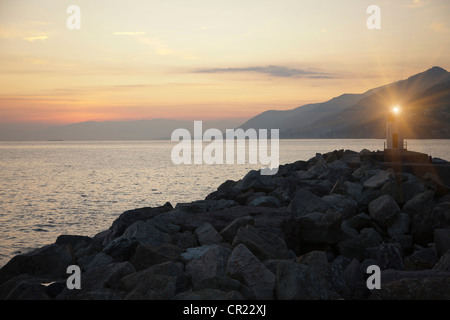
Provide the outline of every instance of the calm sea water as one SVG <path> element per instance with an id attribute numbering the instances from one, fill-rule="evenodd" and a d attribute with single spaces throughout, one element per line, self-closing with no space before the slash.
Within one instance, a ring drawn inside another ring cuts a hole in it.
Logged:
<path id="1" fill-rule="evenodd" d="M 158 206 L 170 201 L 174 207 L 178 203 L 204 199 L 210 193 L 216 190 L 221 183 L 229 179 L 234 180 L 241 179 L 250 169 L 260 169 L 258 165 L 174 165 L 171 160 L 171 150 L 176 143 L 168 141 L 151 141 L 121 142 L 0 142 L 0 266 L 4 265 L 12 256 L 54 242 L 57 236 L 63 234 L 71 234 L 92 236 L 101 231 L 108 229 L 112 222 L 124 211 L 145 206 Z M 317 153 L 324 153 L 340 149 L 359 151 L 365 148 L 374 151 L 383 149 L 383 140 L 280 140 L 280 164 L 310 159 Z M 450 160 L 450 140 L 408 140 L 408 149 L 429 154 L 435 157 Z"/>

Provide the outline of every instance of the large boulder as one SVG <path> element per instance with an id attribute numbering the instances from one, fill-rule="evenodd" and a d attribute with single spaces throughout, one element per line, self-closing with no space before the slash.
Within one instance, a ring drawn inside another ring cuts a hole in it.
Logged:
<path id="1" fill-rule="evenodd" d="M 240 244 L 233 250 L 228 262 L 227 269 L 227 276 L 241 282 L 252 290 L 257 300 L 270 300 L 274 299 L 275 279 L 275 275 L 270 271 L 265 266 L 245 245 Z"/>
<path id="2" fill-rule="evenodd" d="M 187 263 L 185 268 L 186 274 L 190 277 L 193 284 L 199 283 L 201 281 L 209 278 L 218 277 L 223 277 L 226 275 L 226 271 L 229 257 L 231 253 L 231 250 L 220 246 L 211 246 L 208 250 L 203 253 L 200 257 L 194 259 Z"/>
<path id="3" fill-rule="evenodd" d="M 220 244 L 224 241 L 222 237 L 213 226 L 209 223 L 206 222 L 203 224 L 194 231 L 194 233 L 197 237 L 197 239 L 200 245 L 216 244 Z"/>
<path id="4" fill-rule="evenodd" d="M 395 221 L 397 219 L 400 212 L 400 209 L 397 203 L 390 195 L 384 195 L 374 200 L 369 203 L 369 212 L 371 216 L 380 226 L 385 227 L 390 227 Z"/>
<path id="5" fill-rule="evenodd" d="M 255 224 L 255 220 L 250 216 L 244 216 L 246 217 L 237 218 L 234 220 L 227 226 L 220 231 L 220 235 L 222 236 L 224 240 L 231 244 L 237 233 L 240 227 L 248 225 L 253 225 Z"/>
<path id="6" fill-rule="evenodd" d="M 300 189 L 296 194 L 294 198 L 288 208 L 292 213 L 298 216 L 302 216 L 306 215 L 310 213 L 317 212 L 325 213 L 329 208 L 327 202 L 322 199 L 311 192 L 305 189 Z"/>
<path id="7" fill-rule="evenodd" d="M 66 270 L 69 265 L 75 264 L 75 258 L 71 246 L 66 244 L 51 244 L 24 254 L 14 256 L 0 271 L 0 284 L 20 274 L 27 274 L 35 276 L 47 276 L 62 277 L 66 275 Z"/>
<path id="8" fill-rule="evenodd" d="M 379 233 L 375 229 L 371 228 L 366 228 L 361 230 L 360 234 L 356 237 L 344 240 L 338 244 L 339 253 L 344 256 L 357 259 L 362 262 L 367 256 L 366 248 L 375 247 L 379 245 L 383 242 L 383 239 Z"/>
<path id="9" fill-rule="evenodd" d="M 407 202 L 405 204 L 403 207 L 403 212 L 408 213 L 412 217 L 418 214 L 424 214 L 429 212 L 433 209 L 435 192 L 431 190 L 427 191 L 416 195 Z"/>
<path id="10" fill-rule="evenodd" d="M 327 300 L 329 297 L 328 288 L 326 279 L 327 271 L 327 264 L 326 255 L 316 252 L 312 252 L 306 257 L 299 258 L 299 262 L 288 260 L 282 260 L 277 264 L 276 281 L 276 295 L 278 300 Z"/>
<path id="11" fill-rule="evenodd" d="M 284 240 L 274 233 L 261 231 L 250 225 L 246 225 L 239 229 L 232 243 L 233 247 L 243 244 L 256 256 L 262 261 L 268 259 L 286 259 L 291 257 L 290 252 L 286 246 Z"/>
<path id="12" fill-rule="evenodd" d="M 126 211 L 123 213 L 114 221 L 109 229 L 108 234 L 106 241 L 109 242 L 118 237 L 122 235 L 129 226 L 138 221 L 146 221 L 162 213 L 174 210 L 171 204 L 167 202 L 166 204 L 160 207 L 149 207 L 131 210 Z"/>
<path id="13" fill-rule="evenodd" d="M 363 183 L 363 187 L 367 189 L 375 189 L 379 188 L 389 181 L 391 176 L 392 176 L 392 172 L 384 170 L 380 170 L 378 173 L 372 176 Z"/>

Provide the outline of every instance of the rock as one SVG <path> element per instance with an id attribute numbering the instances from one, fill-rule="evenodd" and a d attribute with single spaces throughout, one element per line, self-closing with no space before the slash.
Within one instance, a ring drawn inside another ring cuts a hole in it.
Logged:
<path id="1" fill-rule="evenodd" d="M 92 244 L 93 243 L 93 239 L 89 237 L 85 236 L 69 235 L 61 235 L 56 238 L 55 244 L 60 245 L 70 245 L 74 254 L 77 259 L 85 254 L 86 254 L 86 248 Z"/>
<path id="2" fill-rule="evenodd" d="M 351 261 L 352 260 L 348 258 L 340 255 L 330 263 L 327 276 L 328 285 L 331 292 L 334 292 L 344 299 L 348 299 L 351 297 L 350 290 L 347 285 L 344 278 L 344 271 Z"/>
<path id="3" fill-rule="evenodd" d="M 431 190 L 418 194 L 408 201 L 403 207 L 403 212 L 407 213 L 412 217 L 417 214 L 424 214 L 430 212 L 433 207 L 434 202 L 433 200 L 435 192 Z"/>
<path id="4" fill-rule="evenodd" d="M 176 245 L 180 248 L 185 250 L 188 248 L 190 248 L 198 246 L 198 244 L 197 237 L 191 232 L 187 230 L 178 235 L 176 242 L 177 241 Z"/>
<path id="5" fill-rule="evenodd" d="M 441 272 L 432 270 L 416 271 L 408 271 L 386 270 L 381 272 L 381 290 L 373 290 L 370 299 L 373 300 L 446 300 L 450 299 L 450 274 L 446 272 Z"/>
<path id="6" fill-rule="evenodd" d="M 305 171 L 300 171 L 299 170 L 298 175 L 301 180 L 316 180 L 326 179 L 328 175 L 329 171 L 328 166 L 325 161 L 321 160 L 319 160 L 319 161 L 307 170 Z"/>
<path id="7" fill-rule="evenodd" d="M 281 207 L 281 205 L 280 201 L 276 198 L 272 196 L 262 196 L 256 198 L 248 204 L 250 205 L 248 206 L 255 206 L 270 207 L 277 208 Z"/>
<path id="8" fill-rule="evenodd" d="M 439 261 L 433 268 L 433 270 L 446 272 L 450 272 L 450 251 L 449 251 L 441 257 Z"/>
<path id="9" fill-rule="evenodd" d="M 97 268 L 106 265 L 113 263 L 113 258 L 109 255 L 103 252 L 99 252 L 101 253 L 94 254 L 93 257 L 85 257 L 85 259 L 82 259 L 78 260 L 78 266 L 84 271 Z"/>
<path id="10" fill-rule="evenodd" d="M 414 237 L 414 242 L 422 246 L 426 246 L 430 243 L 434 241 L 434 233 L 435 229 L 448 228 L 449 224 L 446 222 L 444 214 L 438 210 L 429 210 L 417 213 L 411 218 L 410 233 Z"/>
<path id="11" fill-rule="evenodd" d="M 304 189 L 300 189 L 296 194 L 294 198 L 288 208 L 292 213 L 298 216 L 304 216 L 310 213 L 317 212 L 325 213 L 329 207 L 327 203 L 323 200 L 309 191 Z"/>
<path id="12" fill-rule="evenodd" d="M 318 213 L 312 213 L 305 216 L 286 221 L 284 226 L 285 240 L 289 248 L 291 248 L 296 252 L 300 252 L 303 242 L 312 243 L 318 243 L 335 244 L 340 240 L 342 232 L 341 228 L 342 218 L 341 214 L 330 209 L 326 214 Z"/>
<path id="13" fill-rule="evenodd" d="M 398 217 L 393 223 L 387 230 L 389 236 L 392 237 L 399 235 L 403 235 L 408 233 L 409 231 L 409 226 L 411 221 L 408 214 L 402 213 L 398 216 Z"/>
<path id="14" fill-rule="evenodd" d="M 134 238 L 124 236 L 120 236 L 109 243 L 102 251 L 104 253 L 118 260 L 125 261 L 130 259 L 138 245 L 138 241 Z"/>
<path id="15" fill-rule="evenodd" d="M 360 213 L 351 218 L 346 221 L 348 227 L 352 228 L 358 231 L 362 230 L 362 229 L 370 227 L 372 222 L 372 219 L 368 214 L 364 213 Z"/>
<path id="16" fill-rule="evenodd" d="M 217 244 L 219 244 L 223 242 L 223 238 L 222 237 L 213 226 L 209 223 L 204 223 L 204 224 L 197 228 L 194 232 L 194 233 L 197 237 L 198 241 L 200 245 Z"/>
<path id="17" fill-rule="evenodd" d="M 244 192 L 252 189 L 256 192 L 269 192 L 274 191 L 276 187 L 272 180 L 272 176 L 267 176 L 261 175 L 259 171 L 252 170 L 241 180 L 237 182 L 236 187 L 239 191 Z"/>
<path id="18" fill-rule="evenodd" d="M 221 290 L 207 288 L 199 291 L 191 292 L 190 291 L 186 292 L 180 293 L 173 297 L 172 300 L 188 300 L 193 301 L 198 300 L 202 301 L 221 300 L 221 301 L 228 300 L 244 300 L 242 294 L 236 291 L 225 292 Z"/>
<path id="19" fill-rule="evenodd" d="M 371 300 L 450 300 L 450 275 L 449 277 L 440 279 L 436 278 L 424 279 L 407 279 L 401 280 L 387 284 L 381 287 L 381 290 L 374 290 L 369 298 Z"/>
<path id="20" fill-rule="evenodd" d="M 66 270 L 69 265 L 75 264 L 75 258 L 71 249 L 71 246 L 65 245 L 51 244 L 25 254 L 16 255 L 1 269 L 0 280 L 0 284 L 7 280 L 12 278 L 20 274 L 27 274 L 35 276 L 54 276 L 58 277 L 66 275 Z"/>
<path id="21" fill-rule="evenodd" d="M 243 285 L 238 281 L 234 279 L 227 277 L 223 277 L 215 276 L 217 277 L 208 278 L 193 284 L 193 291 L 200 291 L 204 289 L 213 289 L 220 290 L 226 292 L 236 291 L 242 294 L 246 300 L 255 300 L 256 298 L 253 293 L 251 289 Z"/>
<path id="22" fill-rule="evenodd" d="M 363 191 L 363 187 L 361 184 L 348 181 L 346 181 L 344 182 L 344 186 L 343 188 L 346 195 L 357 201 L 360 198 Z"/>
<path id="23" fill-rule="evenodd" d="M 350 198 L 343 195 L 337 194 L 325 196 L 321 198 L 328 204 L 328 206 L 336 211 L 340 212 L 345 220 L 351 218 L 358 213 L 358 203 L 354 200 Z"/>
<path id="24" fill-rule="evenodd" d="M 148 268 L 153 265 L 163 263 L 169 261 L 177 261 L 180 257 L 183 251 L 183 250 L 178 247 L 170 243 L 166 243 L 159 246 L 140 244 L 137 248 L 134 253 L 129 260 L 134 266 L 138 270 L 143 270 Z"/>
<path id="25" fill-rule="evenodd" d="M 252 290 L 257 300 L 270 300 L 274 299 L 275 279 L 275 275 L 266 268 L 263 263 L 258 260 L 245 245 L 240 244 L 233 250 L 228 262 L 227 271 L 227 276 L 241 282 Z"/>
<path id="26" fill-rule="evenodd" d="M 186 249 L 186 252 L 182 253 L 180 257 L 183 262 L 187 263 L 195 259 L 201 258 L 204 254 L 212 248 L 218 247 L 220 245 L 203 245 L 203 246 L 191 248 Z"/>
<path id="27" fill-rule="evenodd" d="M 164 232 L 159 231 L 158 229 L 154 227 L 152 223 L 148 221 L 137 221 L 126 229 L 122 237 L 132 238 L 137 240 L 140 244 L 144 244 L 155 245 L 155 246 L 160 245 L 164 243 L 171 243 L 171 238 L 169 234 Z"/>
<path id="28" fill-rule="evenodd" d="M 232 200 L 222 199 L 217 200 L 201 200 L 195 201 L 188 203 L 178 203 L 175 208 L 175 210 L 182 211 L 188 213 L 204 213 L 212 211 L 222 210 L 228 208 L 233 207 L 238 205 L 238 203 Z"/>
<path id="29" fill-rule="evenodd" d="M 413 248 L 413 237 L 410 235 L 394 235 L 389 241 L 389 243 L 397 243 L 401 246 L 403 254 L 406 255 L 412 252 Z"/>
<path id="30" fill-rule="evenodd" d="M 165 300 L 169 299 L 179 291 L 186 290 L 188 285 L 188 277 L 183 273 L 183 264 L 170 261 L 162 264 L 154 265 L 144 270 L 127 275 L 120 280 L 120 288 L 124 291 L 129 292 L 125 299 L 130 299 Z"/>
<path id="31" fill-rule="evenodd" d="M 394 222 L 397 218 L 400 212 L 400 208 L 396 202 L 390 195 L 384 195 L 374 200 L 369 203 L 369 211 L 370 215 L 380 226 L 385 227 L 390 227 Z"/>
<path id="32" fill-rule="evenodd" d="M 136 271 L 134 267 L 131 263 L 126 261 L 121 263 L 115 263 L 89 270 L 81 274 L 81 290 L 69 290 L 67 287 L 55 298 L 59 300 L 73 300 L 96 299 L 104 300 L 109 299 L 122 299 L 125 295 L 125 293 L 120 291 L 120 279 Z"/>
<path id="33" fill-rule="evenodd" d="M 424 248 L 415 252 L 409 257 L 405 261 L 405 270 L 424 270 L 431 269 L 435 266 L 438 261 L 438 256 L 437 258 L 436 252 L 434 248 Z"/>
<path id="34" fill-rule="evenodd" d="M 240 227 L 248 225 L 254 225 L 255 221 L 251 216 L 244 216 L 246 217 L 237 218 L 221 231 L 220 234 L 226 242 L 230 243 L 231 244 L 238 231 Z"/>
<path id="35" fill-rule="evenodd" d="M 220 246 L 214 246 L 208 249 L 202 256 L 192 260 L 186 264 L 185 270 L 187 275 L 191 277 L 192 284 L 195 284 L 205 279 L 216 277 L 222 277 L 226 275 L 226 270 L 229 257 L 231 253 L 231 250 Z"/>
<path id="36" fill-rule="evenodd" d="M 114 221 L 109 229 L 109 232 L 106 240 L 109 242 L 122 235 L 125 230 L 134 223 L 138 221 L 146 221 L 162 213 L 174 210 L 171 204 L 167 202 L 164 206 L 152 208 L 149 207 L 126 211 L 123 213 Z"/>
<path id="37" fill-rule="evenodd" d="M 367 248 L 367 254 L 368 258 L 377 261 L 376 265 L 380 267 L 382 270 L 387 269 L 391 269 L 402 270 L 404 269 L 403 258 L 401 251 L 401 246 L 397 244 L 383 243 L 377 247 Z"/>
<path id="38" fill-rule="evenodd" d="M 324 276 L 326 276 L 326 270 L 325 275 L 321 274 L 324 270 L 320 269 L 316 272 L 312 266 L 310 267 L 307 265 L 287 260 L 282 260 L 278 263 L 276 277 L 276 286 L 275 290 L 277 299 L 282 300 L 324 300 L 328 299 L 328 290 Z"/>
<path id="39" fill-rule="evenodd" d="M 9 293 L 3 300 L 51 300 L 47 292 L 47 288 L 41 284 L 31 281 L 21 281 Z"/>
<path id="40" fill-rule="evenodd" d="M 257 257 L 262 261 L 269 259 L 283 259 L 288 258 L 291 256 L 289 251 L 284 241 L 274 233 L 259 231 L 254 227 L 250 225 L 245 225 L 247 226 L 240 227 L 232 243 L 233 247 L 243 244 Z"/>
<path id="41" fill-rule="evenodd" d="M 349 258 L 353 258 L 363 261 L 366 257 L 366 249 L 368 248 L 377 246 L 383 242 L 382 238 L 376 230 L 372 228 L 364 228 L 357 237 L 345 240 L 339 243 L 338 244 L 339 253 Z"/>
<path id="42" fill-rule="evenodd" d="M 436 246 L 436 252 L 439 257 L 440 257 L 445 254 L 449 249 L 450 251 L 450 229 L 437 229 L 435 230 L 434 231 L 434 242 Z"/>
<path id="43" fill-rule="evenodd" d="M 372 176 L 363 183 L 363 187 L 367 189 L 375 189 L 379 188 L 384 185 L 387 181 L 389 181 L 392 174 L 391 172 L 385 170 L 381 170 L 376 174 Z"/>

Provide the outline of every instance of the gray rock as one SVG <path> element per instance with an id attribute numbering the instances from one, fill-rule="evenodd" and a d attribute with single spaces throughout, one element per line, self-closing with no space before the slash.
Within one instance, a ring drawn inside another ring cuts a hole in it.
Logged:
<path id="1" fill-rule="evenodd" d="M 252 189 L 257 192 L 261 191 L 262 192 L 269 192 L 274 191 L 276 187 L 273 181 L 271 176 L 267 176 L 261 175 L 259 171 L 251 170 L 242 180 L 238 181 L 235 187 L 242 192 L 248 191 L 248 190 Z"/>
<path id="2" fill-rule="evenodd" d="M 392 173 L 383 169 L 376 174 L 372 176 L 363 183 L 363 187 L 367 189 L 376 189 L 384 185 L 389 180 L 392 175 Z"/>
<path id="3" fill-rule="evenodd" d="M 138 270 L 143 270 L 148 268 L 156 264 L 160 264 L 169 261 L 177 261 L 184 250 L 176 246 L 168 243 L 157 246 L 141 244 L 137 247 L 134 253 L 129 260 L 134 266 Z"/>
<path id="4" fill-rule="evenodd" d="M 312 267 L 292 261 L 286 260 L 282 260 L 278 263 L 276 277 L 276 286 L 275 290 L 277 299 L 282 300 L 324 300 L 328 299 L 328 289 L 326 285 L 326 279 L 322 278 L 321 270 L 317 273 Z"/>
<path id="5" fill-rule="evenodd" d="M 95 254 L 91 259 L 85 260 L 80 260 L 78 261 L 78 265 L 85 271 L 96 268 L 113 263 L 113 258 L 109 255 L 103 252 L 102 252 Z"/>
<path id="6" fill-rule="evenodd" d="M 388 241 L 391 243 L 397 243 L 401 246 L 403 254 L 406 255 L 412 252 L 413 248 L 413 237 L 410 235 L 395 235 Z"/>
<path id="7" fill-rule="evenodd" d="M 5 277 L 5 280 L 12 278 L 20 274 L 27 274 L 37 276 L 43 276 L 47 275 L 54 276 L 65 276 L 67 268 L 70 265 L 75 264 L 75 258 L 70 245 L 65 245 L 51 244 L 25 254 L 21 254 L 13 257 L 1 270 L 1 271 L 4 276 L 0 276 L 0 280 Z"/>
<path id="8" fill-rule="evenodd" d="M 201 256 L 193 260 L 186 264 L 185 270 L 187 275 L 191 277 L 192 284 L 195 284 L 205 279 L 216 277 L 222 277 L 226 275 L 226 270 L 229 257 L 231 253 L 231 250 L 220 246 L 214 246 L 209 249 Z"/>
<path id="9" fill-rule="evenodd" d="M 439 261 L 433 268 L 433 270 L 446 272 L 450 272 L 450 251 L 449 251 L 441 257 Z"/>
<path id="10" fill-rule="evenodd" d="M 330 262 L 327 277 L 327 279 L 330 291 L 337 293 L 341 297 L 345 299 L 349 299 L 351 295 L 350 294 L 350 290 L 347 285 L 344 278 L 344 271 L 351 261 L 352 260 L 348 258 L 340 255 Z"/>
<path id="11" fill-rule="evenodd" d="M 118 237 L 123 235 L 123 232 L 130 226 L 134 223 L 138 221 L 146 221 L 162 213 L 174 210 L 171 204 L 167 202 L 164 206 L 152 208 L 149 207 L 126 211 L 119 216 L 112 224 L 108 231 L 108 235 L 106 241 L 109 242 Z"/>
<path id="12" fill-rule="evenodd" d="M 176 294 L 177 291 L 184 290 L 187 288 L 188 278 L 183 271 L 183 266 L 181 263 L 167 262 L 166 263 L 155 265 L 147 269 L 127 275 L 120 280 L 120 288 L 128 293 L 125 299 L 136 300 L 136 299 L 157 300 L 165 300 L 169 299 Z"/>
<path id="13" fill-rule="evenodd" d="M 305 171 L 300 171 L 299 170 L 298 175 L 301 180 L 313 180 L 317 179 L 318 180 L 325 179 L 330 171 L 326 162 L 320 159 L 317 163 L 307 170 Z"/>
<path id="14" fill-rule="evenodd" d="M 382 270 L 387 269 L 391 269 L 402 270 L 404 269 L 403 258 L 401 250 L 401 246 L 398 244 L 383 243 L 377 247 L 367 248 L 367 254 L 368 258 L 377 261 L 376 265 L 380 267 Z"/>
<path id="15" fill-rule="evenodd" d="M 372 222 L 372 219 L 368 214 L 364 213 L 360 213 L 351 218 L 346 221 L 348 227 L 352 228 L 358 231 L 362 230 L 362 229 L 370 227 Z"/>
<path id="16" fill-rule="evenodd" d="M 256 198 L 249 203 L 249 206 L 255 206 L 270 207 L 277 208 L 281 207 L 281 205 L 280 201 L 276 198 L 272 196 L 262 196 Z"/>
<path id="17" fill-rule="evenodd" d="M 223 243 L 223 239 L 222 237 L 213 226 L 209 223 L 204 223 L 204 224 L 197 228 L 194 232 L 194 233 L 197 237 L 198 241 L 200 245 L 217 244 Z"/>
<path id="18" fill-rule="evenodd" d="M 176 245 L 180 248 L 185 250 L 186 249 L 198 246 L 198 244 L 197 237 L 191 232 L 187 230 L 173 237 L 176 237 Z"/>
<path id="19" fill-rule="evenodd" d="M 178 211 L 189 213 L 204 213 L 212 211 L 216 211 L 225 209 L 236 206 L 239 204 L 233 200 L 225 199 L 220 199 L 218 200 L 201 200 L 195 201 L 188 203 L 178 203 L 175 208 Z"/>
<path id="20" fill-rule="evenodd" d="M 364 228 L 357 237 L 345 240 L 339 243 L 338 244 L 339 253 L 349 258 L 354 258 L 360 261 L 364 260 L 366 257 L 366 249 L 368 248 L 377 246 L 383 242 L 382 238 L 376 230 L 372 228 Z"/>
<path id="21" fill-rule="evenodd" d="M 217 277 L 208 278 L 193 284 L 193 291 L 200 291 L 204 289 L 213 289 L 220 290 L 226 292 L 236 291 L 242 294 L 246 300 L 255 300 L 256 298 L 254 295 L 252 290 L 245 286 L 237 280 L 227 277 L 223 277 L 215 276 Z"/>
<path id="22" fill-rule="evenodd" d="M 438 261 L 438 256 L 437 258 L 436 252 L 434 248 L 423 248 L 416 251 L 409 257 L 405 259 L 405 270 L 426 270 L 431 269 L 435 266 Z"/>
<path id="23" fill-rule="evenodd" d="M 361 184 L 348 181 L 345 181 L 344 184 L 344 191 L 346 195 L 357 201 L 360 198 L 363 191 L 363 187 Z"/>
<path id="24" fill-rule="evenodd" d="M 244 245 L 240 243 L 233 251 L 229 259 L 227 269 L 227 276 L 237 280 L 241 282 L 252 290 L 255 296 L 259 300 L 270 300 L 274 299 L 275 275 L 266 268 L 262 262 L 258 260 L 254 254 Z"/>
<path id="25" fill-rule="evenodd" d="M 445 215 L 439 210 L 432 209 L 417 213 L 411 218 L 410 233 L 414 237 L 414 242 L 422 246 L 426 246 L 430 243 L 434 241 L 434 231 L 437 229 L 444 229 L 449 227 L 449 225 L 445 219 Z"/>
<path id="26" fill-rule="evenodd" d="M 434 231 L 434 242 L 436 246 L 436 252 L 439 257 L 440 257 L 445 254 L 449 249 L 450 251 L 450 229 L 437 229 L 435 230 Z"/>
<path id="27" fill-rule="evenodd" d="M 288 247 L 295 249 L 296 247 L 301 246 L 302 242 L 313 243 L 320 243 L 335 244 L 340 240 L 342 233 L 341 227 L 342 221 L 342 215 L 339 213 L 329 209 L 326 214 L 318 213 L 312 213 L 305 216 L 286 221 L 284 228 L 285 237 Z"/>
<path id="28" fill-rule="evenodd" d="M 244 216 L 246 217 L 237 218 L 221 231 L 220 233 L 224 240 L 231 244 L 238 231 L 240 227 L 248 225 L 254 225 L 255 221 L 251 216 Z"/>
<path id="29" fill-rule="evenodd" d="M 137 221 L 126 229 L 122 237 L 134 238 L 141 244 L 159 245 L 165 243 L 171 243 L 171 238 L 169 234 L 164 232 L 160 231 L 152 225 L 151 221 Z"/>
<path id="30" fill-rule="evenodd" d="M 102 251 L 104 253 L 116 259 L 121 260 L 129 260 L 138 245 L 138 241 L 134 238 L 132 238 L 125 236 L 120 236 L 109 243 Z"/>
<path id="31" fill-rule="evenodd" d="M 430 212 L 433 207 L 434 202 L 433 200 L 435 192 L 431 190 L 428 190 L 428 191 L 418 194 L 408 201 L 403 207 L 403 212 L 408 213 L 411 217 L 417 214 L 423 213 L 422 214 Z"/>
<path id="32" fill-rule="evenodd" d="M 180 258 L 183 262 L 187 263 L 195 259 L 201 258 L 204 254 L 212 248 L 215 248 L 220 246 L 218 245 L 205 245 L 197 247 L 191 248 L 186 249 L 186 252 L 182 253 L 180 256 Z"/>
<path id="33" fill-rule="evenodd" d="M 325 196 L 321 198 L 327 203 L 329 207 L 341 213 L 344 219 L 348 219 L 352 217 L 358 213 L 358 203 L 354 200 L 346 196 L 338 194 L 331 195 Z"/>
<path id="34" fill-rule="evenodd" d="M 233 247 L 243 244 L 257 257 L 262 261 L 268 259 L 285 259 L 290 257 L 291 255 L 284 241 L 274 233 L 260 231 L 251 225 L 247 225 L 239 229 L 232 243 Z"/>
<path id="35" fill-rule="evenodd" d="M 392 225 L 399 215 L 400 209 L 396 202 L 390 195 L 384 195 L 374 200 L 369 203 L 369 212 L 371 216 L 380 226 L 384 227 L 388 227 Z"/>
<path id="36" fill-rule="evenodd" d="M 403 235 L 408 233 L 409 231 L 409 227 L 411 220 L 408 214 L 404 213 L 400 213 L 398 217 L 393 223 L 387 230 L 389 236 L 392 237 L 399 235 Z"/>
<path id="37" fill-rule="evenodd" d="M 325 213 L 329 207 L 327 203 L 323 200 L 314 194 L 307 190 L 301 188 L 296 194 L 294 198 L 288 208 L 292 213 L 298 216 L 302 216 L 306 215 L 310 213 L 317 212 Z"/>

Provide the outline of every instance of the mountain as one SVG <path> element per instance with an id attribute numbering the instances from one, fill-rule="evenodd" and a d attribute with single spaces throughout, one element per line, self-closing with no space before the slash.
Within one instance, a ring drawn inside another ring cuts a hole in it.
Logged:
<path id="1" fill-rule="evenodd" d="M 247 129 L 251 128 L 260 129 L 280 129 L 280 138 L 384 138 L 386 116 L 390 107 L 397 104 L 401 105 L 405 123 L 405 138 L 450 138 L 449 128 L 450 86 L 450 73 L 439 67 L 434 67 L 426 71 L 410 77 L 410 78 L 370 90 L 362 94 L 344 94 L 323 103 L 305 105 L 292 110 L 282 111 L 267 111 L 249 120 L 239 128 Z"/>
<path id="2" fill-rule="evenodd" d="M 119 121 L 111 121 L 99 122 L 91 121 L 59 126 L 54 126 L 34 128 L 28 130 L 22 127 L 0 126 L 0 140 L 31 140 L 35 141 L 40 140 L 50 140 L 89 141 L 102 140 L 112 141 L 117 140 L 147 140 L 170 139 L 173 131 L 179 128 L 183 128 L 189 130 L 192 135 L 194 122 L 186 120 L 155 119 L 149 120 Z M 223 120 L 219 121 L 203 121 L 203 131 L 209 128 L 216 128 L 221 130 L 237 127 L 242 120 Z"/>

